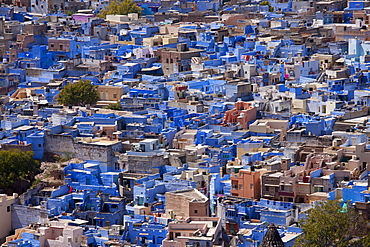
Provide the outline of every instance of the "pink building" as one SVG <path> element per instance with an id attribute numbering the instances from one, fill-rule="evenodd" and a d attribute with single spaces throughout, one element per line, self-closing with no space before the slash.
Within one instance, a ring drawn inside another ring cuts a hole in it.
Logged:
<path id="1" fill-rule="evenodd" d="M 90 19 L 95 18 L 95 15 L 91 14 L 73 14 L 72 17 L 75 21 L 86 22 L 90 22 Z"/>

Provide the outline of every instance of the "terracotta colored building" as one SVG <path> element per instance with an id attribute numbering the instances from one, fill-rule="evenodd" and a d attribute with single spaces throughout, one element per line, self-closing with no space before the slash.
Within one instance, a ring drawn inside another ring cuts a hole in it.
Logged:
<path id="1" fill-rule="evenodd" d="M 232 196 L 242 197 L 243 198 L 256 199 L 260 199 L 261 195 L 261 185 L 260 172 L 258 171 L 240 170 L 238 174 L 232 174 L 231 178 L 231 182 L 232 188 L 230 192 L 232 193 Z"/>
<path id="2" fill-rule="evenodd" d="M 234 109 L 227 111 L 226 111 L 223 123 L 225 124 L 230 123 L 240 123 L 240 124 L 244 130 L 248 127 L 248 123 L 252 121 L 256 120 L 256 118 L 257 108 L 252 105 L 252 103 L 239 101 L 234 104 Z"/>

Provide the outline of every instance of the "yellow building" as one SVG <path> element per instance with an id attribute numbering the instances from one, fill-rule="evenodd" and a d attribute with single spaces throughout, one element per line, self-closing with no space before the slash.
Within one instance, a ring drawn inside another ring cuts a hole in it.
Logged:
<path id="1" fill-rule="evenodd" d="M 147 46 L 149 47 L 165 45 L 177 43 L 178 42 L 178 38 L 177 36 L 167 35 L 156 35 L 156 36 L 143 39 L 143 46 Z"/>
<path id="2" fill-rule="evenodd" d="M 99 95 L 99 101 L 112 101 L 116 102 L 121 99 L 121 97 L 123 94 L 123 88 L 118 86 L 99 86 L 97 90 Z"/>
<path id="3" fill-rule="evenodd" d="M 17 194 L 13 194 L 13 196 L 8 196 L 4 194 L 0 194 L 0 217 L 1 221 L 0 228 L 0 243 L 4 242 L 6 235 L 7 237 L 10 233 L 12 225 L 11 224 L 11 216 L 12 208 L 11 210 L 12 205 L 15 201 L 15 200 L 18 196 Z"/>

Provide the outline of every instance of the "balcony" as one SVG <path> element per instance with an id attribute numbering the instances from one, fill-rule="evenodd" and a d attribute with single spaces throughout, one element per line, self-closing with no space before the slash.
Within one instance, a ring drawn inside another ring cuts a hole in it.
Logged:
<path id="1" fill-rule="evenodd" d="M 279 194 L 279 196 L 292 197 L 294 197 L 294 192 L 288 192 L 280 191 Z"/>
<path id="2" fill-rule="evenodd" d="M 267 193 L 261 196 L 264 198 L 274 198 L 275 196 L 275 194 L 267 194 Z"/>

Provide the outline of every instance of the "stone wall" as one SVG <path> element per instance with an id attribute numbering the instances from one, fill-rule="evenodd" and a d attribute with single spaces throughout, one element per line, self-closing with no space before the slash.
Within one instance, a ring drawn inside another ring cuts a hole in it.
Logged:
<path id="1" fill-rule="evenodd" d="M 113 145 L 95 145 L 92 143 L 80 143 L 74 140 L 72 136 L 68 136 L 56 134 L 45 135 L 45 152 L 52 154 L 63 155 L 64 153 L 68 153 L 82 160 L 91 160 L 100 161 L 104 165 L 111 168 L 114 164 L 115 160 L 114 148 L 115 149 L 121 152 L 122 148 L 122 144 Z M 117 145 L 121 146 L 117 148 Z"/>
<path id="2" fill-rule="evenodd" d="M 368 115 L 370 108 L 366 106 L 364 106 L 361 110 L 357 111 L 349 111 L 345 112 L 345 114 L 339 119 L 341 120 L 345 120 L 349 119 L 356 118 Z"/>
<path id="3" fill-rule="evenodd" d="M 0 148 L 0 150 L 6 150 L 17 149 L 23 152 L 32 151 L 32 144 L 22 145 L 3 144 L 2 144 Z"/>
<path id="4" fill-rule="evenodd" d="M 75 145 L 74 143 L 74 148 L 76 151 L 76 157 L 82 160 L 90 160 L 99 161 L 106 164 L 110 164 L 111 162 L 112 157 L 114 156 L 112 150 L 110 146 L 104 146 L 89 144 L 80 143 L 76 143 Z"/>
<path id="5" fill-rule="evenodd" d="M 77 152 L 76 151 L 73 144 L 73 138 L 72 136 L 53 134 L 49 135 L 45 135 L 45 142 L 44 144 L 45 148 L 45 152 L 50 153 L 59 154 L 59 155 L 63 154 L 63 152 L 73 153 Z"/>
<path id="6" fill-rule="evenodd" d="M 189 198 L 186 197 L 182 195 L 180 195 L 169 193 L 167 193 L 165 194 L 166 198 L 166 212 L 164 212 L 168 215 L 170 215 L 170 211 L 174 211 L 174 215 L 176 215 L 176 217 L 181 217 L 186 218 L 190 216 L 189 213 Z"/>
<path id="7" fill-rule="evenodd" d="M 131 154 L 127 155 L 121 155 L 120 158 L 120 163 L 122 164 L 123 168 L 130 170 L 128 171 L 143 173 L 152 174 L 150 173 L 155 173 L 153 169 L 160 166 L 168 165 L 168 158 L 166 158 L 162 155 L 139 155 L 141 154 L 135 155 L 136 154 L 130 155 Z"/>
<path id="8" fill-rule="evenodd" d="M 37 193 L 42 189 L 44 188 L 44 184 L 42 182 L 35 187 L 31 189 L 29 189 L 24 193 L 18 197 L 18 204 L 23 205 L 27 205 L 32 204 L 35 202 L 32 200 Z"/>
<path id="9" fill-rule="evenodd" d="M 20 205 L 13 205 L 12 210 L 12 229 L 22 228 L 30 225 L 31 223 L 40 222 L 40 217 L 42 213 L 45 214 L 47 210 L 46 209 L 42 209 L 38 207 L 31 207 Z"/>

